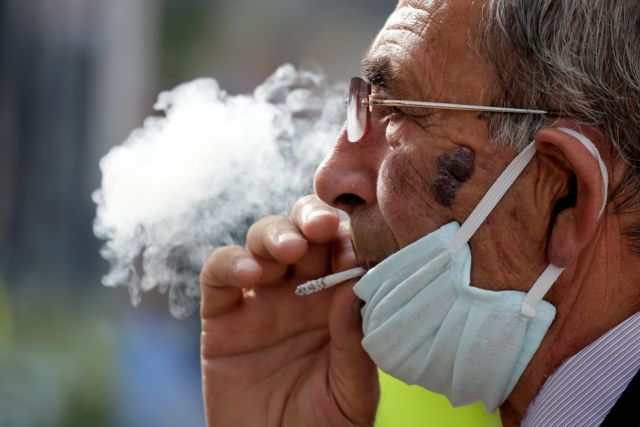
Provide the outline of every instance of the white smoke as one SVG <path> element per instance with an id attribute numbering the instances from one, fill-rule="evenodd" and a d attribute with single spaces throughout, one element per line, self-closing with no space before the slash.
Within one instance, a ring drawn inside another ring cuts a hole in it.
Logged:
<path id="1" fill-rule="evenodd" d="M 169 309 L 175 317 L 184 318 L 196 308 L 199 300 L 199 274 L 202 264 L 216 246 L 242 242 L 247 228 L 256 218 L 269 214 L 287 214 L 295 199 L 311 191 L 312 175 L 317 165 L 330 149 L 344 119 L 344 85 L 330 86 L 320 74 L 296 70 L 292 65 L 283 65 L 250 95 L 230 96 L 212 79 L 199 79 L 160 94 L 154 109 L 164 112 L 164 117 L 147 117 L 143 127 L 135 130 L 123 144 L 114 148 L 101 160 L 102 187 L 92 195 L 98 209 L 93 232 L 106 242 L 101 253 L 110 263 L 110 272 L 102 279 L 105 286 L 128 286 L 132 303 L 138 305 L 143 293 L 156 288 L 169 294 Z"/>

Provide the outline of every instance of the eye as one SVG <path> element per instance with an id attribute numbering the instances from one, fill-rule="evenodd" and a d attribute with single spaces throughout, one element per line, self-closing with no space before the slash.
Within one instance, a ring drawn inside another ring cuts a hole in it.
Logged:
<path id="1" fill-rule="evenodd" d="M 379 110 L 379 117 L 380 119 L 385 121 L 394 119 L 403 114 L 403 112 L 400 108 L 393 106 L 382 106 Z"/>
<path id="2" fill-rule="evenodd" d="M 378 110 L 378 119 L 381 121 L 397 120 L 406 118 L 419 124 L 422 124 L 433 113 L 427 109 L 405 107 L 387 106 L 381 106 Z"/>

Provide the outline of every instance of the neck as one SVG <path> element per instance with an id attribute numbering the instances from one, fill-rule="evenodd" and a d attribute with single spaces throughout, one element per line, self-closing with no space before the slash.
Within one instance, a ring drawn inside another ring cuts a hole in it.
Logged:
<path id="1" fill-rule="evenodd" d="M 597 237 L 581 254 L 578 260 L 568 267 L 545 299 L 557 307 L 557 315 L 540 347 L 506 402 L 500 407 L 504 426 L 519 425 L 528 407 L 535 398 L 545 381 L 562 363 L 630 316 L 640 310 L 637 285 L 628 277 L 640 277 L 640 256 L 632 252 L 623 240 L 618 216 L 610 216 L 601 226 Z"/>

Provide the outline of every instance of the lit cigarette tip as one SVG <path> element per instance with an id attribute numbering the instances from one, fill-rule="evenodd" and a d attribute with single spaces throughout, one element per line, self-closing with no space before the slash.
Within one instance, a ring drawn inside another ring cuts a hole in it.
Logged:
<path id="1" fill-rule="evenodd" d="M 306 296 L 334 286 L 350 279 L 363 276 L 366 272 L 366 270 L 362 268 L 359 267 L 330 275 L 320 278 L 312 280 L 300 285 L 296 288 L 295 293 L 298 296 Z"/>

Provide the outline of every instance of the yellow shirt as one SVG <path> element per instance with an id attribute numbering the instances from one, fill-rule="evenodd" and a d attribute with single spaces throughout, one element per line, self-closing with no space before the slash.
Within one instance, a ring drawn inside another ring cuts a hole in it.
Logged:
<path id="1" fill-rule="evenodd" d="M 445 396 L 431 392 L 414 385 L 410 386 L 384 373 L 379 371 L 381 393 L 379 405 L 374 427 L 502 427 L 499 411 L 492 413 L 487 412 L 481 403 L 456 408 L 452 407 Z"/>

